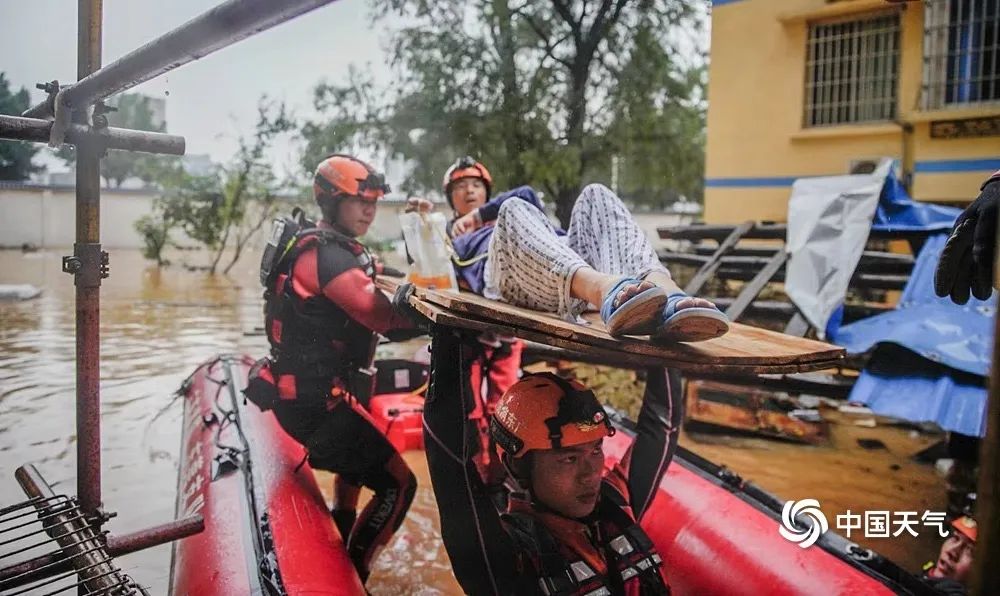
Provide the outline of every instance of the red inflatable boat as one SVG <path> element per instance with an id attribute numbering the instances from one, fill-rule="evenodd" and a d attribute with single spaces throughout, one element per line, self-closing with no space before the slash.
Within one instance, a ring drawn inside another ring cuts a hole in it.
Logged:
<path id="1" fill-rule="evenodd" d="M 174 595 L 291 594 L 365 594 L 307 463 L 301 466 L 304 450 L 281 430 L 272 416 L 245 402 L 241 394 L 252 359 L 244 355 L 221 356 L 199 367 L 183 384 L 184 418 L 177 504 L 177 518 L 199 513 L 205 518 L 205 532 L 175 543 L 171 584 Z M 781 501 L 735 475 L 680 448 L 643 523 L 663 557 L 674 594 L 914 594 L 929 593 L 904 570 L 867 549 L 861 549 L 833 532 L 826 532 L 815 546 L 803 549 L 778 535 Z M 380 376 L 391 380 L 380 385 L 368 408 L 399 450 L 422 449 L 421 400 L 412 390 L 423 383 L 418 364 L 393 361 L 380 363 Z M 621 431 L 605 443 L 608 458 L 621 458 L 633 436 L 629 420 L 616 420 Z"/>

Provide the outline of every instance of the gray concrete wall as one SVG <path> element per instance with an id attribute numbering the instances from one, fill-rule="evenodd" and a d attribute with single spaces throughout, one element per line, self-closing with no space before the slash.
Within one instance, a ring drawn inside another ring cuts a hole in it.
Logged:
<path id="1" fill-rule="evenodd" d="M 59 248 L 72 246 L 75 239 L 75 191 L 70 187 L 46 187 L 6 183 L 0 185 L 0 247 L 19 247 L 26 244 L 42 248 Z M 156 192 L 141 190 L 112 190 L 104 189 L 101 200 L 101 244 L 107 248 L 142 248 L 142 239 L 133 226 L 142 215 L 151 214 Z M 405 200 L 393 198 L 382 201 L 369 233 L 372 238 L 383 240 L 401 240 L 402 236 L 398 217 L 405 207 Z M 674 225 L 690 221 L 689 217 L 669 214 L 637 213 L 636 220 L 655 246 L 662 246 L 655 231 L 658 226 Z M 265 241 L 264 236 L 271 227 L 264 225 L 264 233 L 252 240 L 250 246 L 260 248 Z M 195 244 L 175 230 L 172 238 L 181 245 L 190 246 Z M 445 205 L 438 205 L 438 209 L 448 210 Z"/>
<path id="2" fill-rule="evenodd" d="M 75 191 L 70 188 L 52 188 L 40 187 L 0 188 L 0 247 L 19 247 L 25 244 L 43 248 L 67 247 L 72 246 L 75 240 Z M 154 194 L 143 191 L 105 191 L 101 195 L 101 241 L 103 246 L 109 248 L 138 248 L 142 246 L 142 239 L 134 228 L 134 222 L 141 216 L 151 212 Z"/>

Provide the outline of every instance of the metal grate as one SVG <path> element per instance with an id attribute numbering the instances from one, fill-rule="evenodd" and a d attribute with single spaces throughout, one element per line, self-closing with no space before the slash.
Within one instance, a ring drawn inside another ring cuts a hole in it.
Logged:
<path id="1" fill-rule="evenodd" d="M 122 596 L 145 593 L 117 568 L 107 553 L 103 538 L 87 520 L 75 500 L 62 495 L 39 497 L 0 509 L 0 593 L 4 596 L 52 596 L 58 594 Z"/>
<path id="2" fill-rule="evenodd" d="M 1000 0 L 927 0 L 925 6 L 923 108 L 930 109 L 994 102 L 1000 102 Z"/>
<path id="3" fill-rule="evenodd" d="M 819 126 L 861 122 L 892 120 L 896 114 L 899 49 L 899 12 L 874 14 L 860 19 L 810 24 L 808 33 L 804 117 L 804 126 Z"/>

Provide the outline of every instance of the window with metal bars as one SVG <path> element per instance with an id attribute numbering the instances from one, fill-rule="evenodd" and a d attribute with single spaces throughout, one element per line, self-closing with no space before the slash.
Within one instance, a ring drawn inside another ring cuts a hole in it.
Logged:
<path id="1" fill-rule="evenodd" d="M 899 49 L 899 13 L 894 12 L 876 14 L 854 19 L 809 24 L 804 121 L 806 127 L 892 120 L 896 114 Z"/>
<path id="2" fill-rule="evenodd" d="M 963 105 L 1000 102 L 1000 0 L 928 0 L 925 4 L 923 103 L 924 109 L 935 109 Z"/>

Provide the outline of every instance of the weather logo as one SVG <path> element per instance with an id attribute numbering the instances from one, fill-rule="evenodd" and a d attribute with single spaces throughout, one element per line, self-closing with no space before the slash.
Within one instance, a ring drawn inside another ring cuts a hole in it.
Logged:
<path id="1" fill-rule="evenodd" d="M 802 549 L 807 548 L 816 543 L 820 536 L 830 528 L 828 522 L 821 509 L 817 499 L 804 499 L 799 501 L 787 501 L 783 507 L 779 532 L 786 540 L 798 544 Z M 811 523 L 803 523 L 799 516 L 810 519 Z"/>

